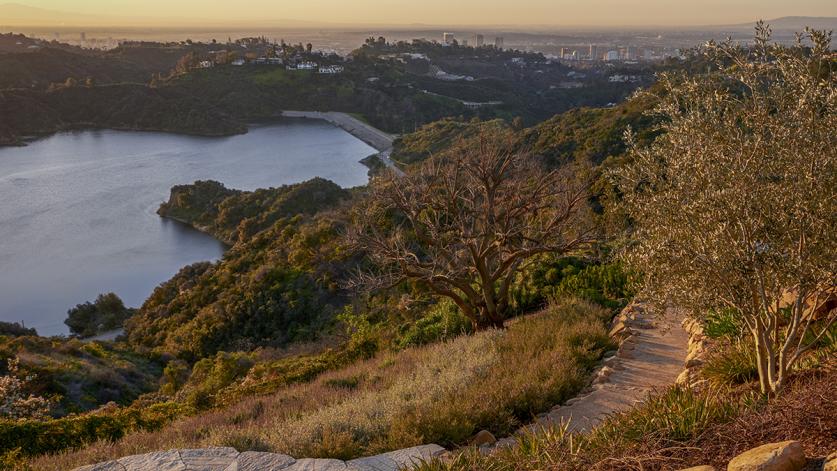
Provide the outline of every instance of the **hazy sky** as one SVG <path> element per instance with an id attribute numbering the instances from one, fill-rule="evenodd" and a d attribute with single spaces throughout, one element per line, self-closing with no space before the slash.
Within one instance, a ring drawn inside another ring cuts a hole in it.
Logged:
<path id="1" fill-rule="evenodd" d="M 288 19 L 320 22 L 374 24 L 405 24 L 418 23 L 442 25 L 578 25 L 582 26 L 643 25 L 681 25 L 726 24 L 749 22 L 759 18 L 769 19 L 784 16 L 837 16 L 837 0 L 528 0 L 243 0 L 239 1 L 221 0 L 10 0 L 22 5 L 76 13 L 139 17 L 162 17 L 221 22 L 236 20 L 267 20 Z"/>

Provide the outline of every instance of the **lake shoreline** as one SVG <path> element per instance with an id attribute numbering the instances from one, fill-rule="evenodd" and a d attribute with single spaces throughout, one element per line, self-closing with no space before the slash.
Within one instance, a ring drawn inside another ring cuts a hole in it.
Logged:
<path id="1" fill-rule="evenodd" d="M 212 231 L 169 217 L 163 218 L 155 213 L 174 186 L 212 179 L 245 191 L 282 186 L 321 177 L 348 189 L 368 183 L 368 168 L 358 161 L 376 151 L 363 142 L 328 123 L 277 118 L 253 124 L 247 134 L 218 140 L 189 137 L 173 133 L 109 130 L 59 134 L 22 146 L 0 148 L 0 192 L 8 203 L 0 207 L 0 238 L 4 239 L 0 260 L 17 267 L 16 273 L 0 273 L 0 320 L 19 321 L 36 328 L 41 336 L 68 335 L 63 323 L 67 309 L 105 292 L 115 292 L 129 306 L 140 306 L 158 285 L 174 276 L 183 267 L 205 260 L 219 260 L 235 241 L 219 239 Z M 45 294 L 31 280 L 61 287 Z M 85 267 L 81 276 L 77 267 Z"/>

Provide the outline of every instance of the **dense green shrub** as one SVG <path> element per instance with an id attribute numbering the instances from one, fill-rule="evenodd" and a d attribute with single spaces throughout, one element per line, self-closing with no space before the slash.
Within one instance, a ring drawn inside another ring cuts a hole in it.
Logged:
<path id="1" fill-rule="evenodd" d="M 253 355 L 245 353 L 236 353 L 218 352 L 215 356 L 202 359 L 195 363 L 189 378 L 177 395 L 178 399 L 192 408 L 200 411 L 214 406 L 216 402 L 215 397 L 219 392 L 246 374 L 254 364 Z"/>
<path id="2" fill-rule="evenodd" d="M 617 263 L 596 264 L 591 261 L 573 257 L 546 258 L 534 265 L 532 269 L 519 276 L 511 291 L 512 305 L 517 312 L 526 312 L 546 304 L 548 300 L 566 297 L 578 297 L 614 309 L 621 308 L 634 293 L 628 273 Z"/>
<path id="3" fill-rule="evenodd" d="M 444 299 L 428 310 L 427 315 L 411 323 L 406 324 L 401 327 L 398 338 L 394 341 L 396 348 L 405 348 L 411 346 L 418 346 L 452 338 L 464 334 L 471 333 L 473 326 L 469 319 L 462 314 L 452 301 Z"/>
<path id="4" fill-rule="evenodd" d="M 568 296 L 573 296 L 588 300 L 613 309 L 623 307 L 634 293 L 634 289 L 631 285 L 628 273 L 617 263 L 594 265 L 586 267 L 578 273 L 564 278 L 555 288 L 553 296 L 557 297 Z"/>
<path id="5" fill-rule="evenodd" d="M 82 338 L 92 337 L 108 331 L 112 331 L 121 328 L 125 320 L 134 314 L 136 310 L 126 307 L 121 299 L 115 293 L 99 294 L 94 303 L 88 302 L 77 305 L 68 311 L 68 317 L 64 322 L 69 328 L 71 333 Z"/>
<path id="6" fill-rule="evenodd" d="M 743 384 L 758 379 L 758 369 L 755 349 L 751 341 L 743 340 L 729 342 L 709 355 L 701 370 L 701 375 L 713 383 L 719 385 L 732 385 Z"/>
<path id="7" fill-rule="evenodd" d="M 0 336 L 18 337 L 21 336 L 37 336 L 38 334 L 34 328 L 27 328 L 19 323 L 13 323 L 0 321 Z"/>
<path id="8" fill-rule="evenodd" d="M 0 454 L 20 448 L 24 454 L 31 456 L 80 447 L 99 440 L 114 441 L 135 430 L 157 430 L 184 412 L 184 406 L 174 403 L 162 403 L 144 407 L 117 409 L 111 412 L 100 412 L 84 415 L 43 421 L 37 420 L 0 420 Z"/>
<path id="9" fill-rule="evenodd" d="M 728 339 L 739 339 L 744 332 L 744 326 L 740 316 L 733 309 L 723 309 L 719 310 L 710 310 L 703 320 L 703 326 L 705 334 L 710 338 L 715 339 L 727 338 Z"/>

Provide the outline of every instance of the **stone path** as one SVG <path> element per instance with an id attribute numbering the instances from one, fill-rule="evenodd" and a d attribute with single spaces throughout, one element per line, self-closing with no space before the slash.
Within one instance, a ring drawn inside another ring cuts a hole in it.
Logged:
<path id="1" fill-rule="evenodd" d="M 258 452 L 239 452 L 233 448 L 225 447 L 171 450 L 124 457 L 116 460 L 77 468 L 73 471 L 280 471 L 397 471 L 414 468 L 418 464 L 444 453 L 444 448 L 432 444 L 399 450 L 375 456 L 347 461 L 331 459 L 296 459 L 282 454 Z"/>
<path id="2" fill-rule="evenodd" d="M 683 370 L 689 337 L 681 325 L 683 317 L 681 312 L 671 309 L 662 316 L 656 316 L 639 303 L 633 303 L 624 310 L 614 322 L 611 335 L 624 339 L 615 355 L 605 359 L 604 364 L 597 374 L 590 388 L 584 393 L 542 415 L 533 423 L 521 430 L 539 430 L 543 427 L 568 423 L 569 430 L 575 432 L 587 432 L 609 414 L 625 410 L 640 402 L 652 391 L 672 385 Z M 514 439 L 510 437 L 499 441 L 500 446 L 514 443 Z"/>

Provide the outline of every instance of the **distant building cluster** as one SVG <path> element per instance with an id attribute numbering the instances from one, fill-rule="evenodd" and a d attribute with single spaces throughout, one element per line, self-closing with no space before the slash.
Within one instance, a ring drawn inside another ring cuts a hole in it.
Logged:
<path id="1" fill-rule="evenodd" d="M 449 46 L 460 44 L 467 47 L 471 44 L 468 39 L 464 39 L 460 42 L 455 38 L 455 33 L 445 32 L 442 37 L 442 44 Z M 486 46 L 485 38 L 483 34 L 475 34 L 473 37 L 473 46 L 477 48 Z M 504 37 L 496 37 L 494 43 L 494 47 L 498 49 L 504 49 Z"/>
<path id="2" fill-rule="evenodd" d="M 625 46 L 608 47 L 595 44 L 591 44 L 585 48 L 575 47 L 560 47 L 557 59 L 565 61 L 598 61 L 613 62 L 620 61 L 624 62 L 653 61 L 681 57 L 681 53 L 680 49 L 670 49 L 663 47 L 640 47 L 631 45 Z"/>
<path id="3" fill-rule="evenodd" d="M 331 75 L 343 73 L 345 69 L 343 65 L 321 65 L 316 62 L 299 59 L 299 58 L 286 61 L 284 59 L 276 57 L 260 57 L 249 60 L 239 58 L 229 63 L 234 66 L 244 66 L 249 64 L 254 65 L 267 65 L 280 66 L 284 65 L 286 70 L 311 71 L 315 71 L 320 74 Z M 210 68 L 215 63 L 210 63 Z"/>

